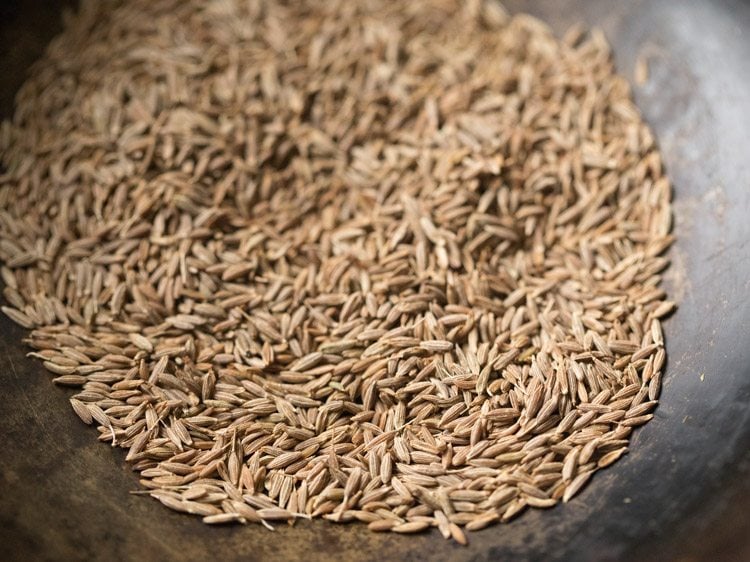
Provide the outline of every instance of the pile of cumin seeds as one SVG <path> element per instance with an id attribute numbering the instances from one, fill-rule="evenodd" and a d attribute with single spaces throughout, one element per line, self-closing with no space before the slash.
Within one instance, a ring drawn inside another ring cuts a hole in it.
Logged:
<path id="1" fill-rule="evenodd" d="M 670 237 L 670 188 L 652 135 L 632 102 L 627 82 L 616 74 L 602 33 L 573 30 L 558 41 L 544 24 L 526 15 L 510 17 L 494 1 L 424 0 L 235 1 L 135 0 L 111 4 L 89 0 L 68 21 L 18 94 L 15 115 L 0 129 L 0 255 L 6 315 L 31 331 L 27 341 L 57 383 L 77 390 L 69 402 L 83 422 L 97 426 L 100 440 L 124 448 L 146 491 L 171 509 L 203 516 L 205 523 L 274 523 L 318 516 L 334 522 L 363 521 L 373 530 L 412 533 L 436 526 L 444 536 L 465 544 L 465 532 L 510 519 L 528 507 L 549 507 L 572 498 L 596 472 L 624 455 L 632 429 L 652 419 L 666 356 L 660 320 L 674 308 L 659 285 Z"/>

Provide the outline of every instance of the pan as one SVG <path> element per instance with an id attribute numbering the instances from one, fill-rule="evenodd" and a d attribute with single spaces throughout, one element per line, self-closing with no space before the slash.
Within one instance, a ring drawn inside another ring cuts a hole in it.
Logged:
<path id="1" fill-rule="evenodd" d="M 0 559 L 13 560 L 358 560 L 462 561 L 505 560 L 657 561 L 750 560 L 750 282 L 750 160 L 747 156 L 750 125 L 750 4 L 738 1 L 660 0 L 510 0 L 504 4 L 512 12 L 524 10 L 547 21 L 559 35 L 574 22 L 601 27 L 612 43 L 619 72 L 632 77 L 637 60 L 648 61 L 649 80 L 634 89 L 636 100 L 659 140 L 674 188 L 675 243 L 666 289 L 681 306 L 665 326 L 669 359 L 659 408 L 653 421 L 635 433 L 629 456 L 597 475 L 576 500 L 548 511 L 533 510 L 514 522 L 473 534 L 468 548 L 446 543 L 435 533 L 406 537 L 372 534 L 361 525 L 335 526 L 319 520 L 269 532 L 259 527 L 208 528 L 197 519 L 170 512 L 157 503 L 128 493 L 137 488 L 137 476 L 126 467 L 123 452 L 99 444 L 69 409 L 64 391 L 54 388 L 40 365 L 25 356 L 22 331 L 3 317 L 0 326 Z M 12 110 L 12 98 L 28 67 L 59 28 L 59 2 L 6 2 L 0 10 L 0 110 L 7 116 Z"/>

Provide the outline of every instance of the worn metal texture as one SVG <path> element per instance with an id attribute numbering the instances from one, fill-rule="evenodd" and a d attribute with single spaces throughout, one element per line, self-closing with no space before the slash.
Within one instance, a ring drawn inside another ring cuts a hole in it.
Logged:
<path id="1" fill-rule="evenodd" d="M 747 156 L 750 116 L 750 4 L 737 1 L 667 0 L 509 0 L 505 5 L 513 12 L 523 9 L 548 21 L 559 34 L 575 21 L 602 27 L 613 45 L 619 71 L 631 77 L 637 56 L 648 57 L 651 79 L 634 90 L 640 107 L 657 134 L 675 190 L 675 231 L 679 240 L 671 252 L 673 266 L 668 275 L 668 288 L 681 307 L 666 324 L 668 363 L 661 401 L 654 420 L 634 434 L 630 454 L 597 476 L 575 500 L 547 511 L 531 510 L 512 523 L 471 534 L 468 548 L 445 542 L 436 532 L 411 537 L 372 534 L 361 525 L 336 526 L 323 520 L 279 527 L 273 534 L 258 526 L 209 528 L 197 519 L 169 511 L 154 500 L 128 494 L 137 487 L 137 478 L 125 464 L 123 452 L 96 441 L 96 432 L 80 423 L 67 404 L 66 391 L 53 386 L 40 364 L 24 356 L 23 331 L 2 317 L 0 329 L 0 560 L 331 560 L 405 560 L 416 561 L 553 560 L 610 561 L 619 560 L 750 560 L 750 218 L 750 160 Z M 7 115 L 23 69 L 41 53 L 41 47 L 59 27 L 56 2 L 6 2 L 0 10 L 0 108 Z"/>

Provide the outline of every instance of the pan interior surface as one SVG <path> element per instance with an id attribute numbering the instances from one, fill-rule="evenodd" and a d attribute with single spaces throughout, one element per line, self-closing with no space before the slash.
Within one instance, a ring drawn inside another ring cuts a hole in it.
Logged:
<path id="1" fill-rule="evenodd" d="M 611 42 L 619 72 L 632 77 L 637 60 L 648 60 L 649 80 L 634 88 L 636 101 L 659 140 L 668 174 L 673 182 L 676 244 L 669 254 L 673 264 L 667 276 L 667 291 L 681 306 L 665 326 L 669 361 L 656 418 L 632 437 L 631 453 L 611 468 L 601 472 L 576 500 L 547 512 L 532 510 L 513 523 L 472 534 L 469 548 L 446 544 L 434 535 L 399 537 L 372 534 L 360 525 L 335 526 L 319 520 L 270 533 L 259 527 L 205 528 L 199 520 L 168 512 L 160 504 L 128 494 L 137 487 L 137 478 L 123 462 L 123 453 L 98 444 L 70 411 L 62 391 L 53 389 L 43 368 L 25 356 L 22 330 L 3 317 L 0 371 L 5 398 L 0 405 L 3 423 L 0 441 L 10 453 L 0 456 L 0 480 L 4 485 L 0 552 L 7 559 L 150 559 L 222 557 L 226 559 L 351 560 L 407 559 L 412 560 L 658 560 L 692 555 L 694 560 L 737 557 L 747 522 L 750 433 L 750 348 L 745 343 L 750 307 L 745 296 L 750 288 L 750 225 L 744 213 L 750 206 L 746 138 L 750 123 L 750 73 L 746 72 L 750 43 L 742 38 L 742 30 L 750 26 L 750 5 L 739 2 L 708 3 L 667 0 L 659 1 L 506 1 L 510 12 L 526 11 L 547 21 L 559 35 L 576 22 L 601 27 Z M 12 13 L 0 36 L 2 53 L 21 73 L 58 26 L 56 11 L 36 18 L 30 2 L 24 13 Z M 5 46 L 23 31 L 40 43 L 24 54 Z M 10 90 L 17 88 L 23 77 L 12 72 L 0 100 L 7 115 Z"/>

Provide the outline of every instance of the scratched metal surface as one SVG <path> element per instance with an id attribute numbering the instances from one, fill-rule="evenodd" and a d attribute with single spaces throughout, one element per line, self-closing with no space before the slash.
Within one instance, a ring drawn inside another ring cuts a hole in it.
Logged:
<path id="1" fill-rule="evenodd" d="M 154 501 L 129 494 L 138 481 L 125 465 L 123 453 L 96 441 L 94 431 L 81 425 L 67 405 L 66 392 L 53 386 L 39 364 L 25 357 L 21 330 L 2 317 L 0 326 L 0 558 L 6 560 L 203 560 L 212 558 L 251 560 L 583 560 L 750 560 L 750 408 L 750 219 L 750 167 L 747 152 L 750 117 L 750 40 L 742 34 L 750 27 L 750 4 L 727 1 L 511 0 L 505 3 L 513 12 L 522 8 L 546 19 L 559 33 L 576 20 L 602 27 L 613 44 L 619 69 L 630 76 L 637 56 L 644 51 L 650 58 L 651 80 L 635 90 L 638 102 L 657 134 L 674 185 L 677 243 L 668 285 L 682 306 L 666 327 L 669 361 L 661 404 L 652 423 L 635 434 L 630 455 L 597 476 L 576 500 L 546 512 L 533 510 L 511 524 L 472 534 L 469 548 L 446 543 L 435 533 L 410 537 L 370 534 L 360 525 L 336 526 L 323 522 L 305 523 L 271 533 L 255 527 L 206 528 L 196 519 L 170 512 Z M 53 1 L 5 2 L 0 10 L 0 108 L 6 115 L 24 69 L 59 26 Z"/>

